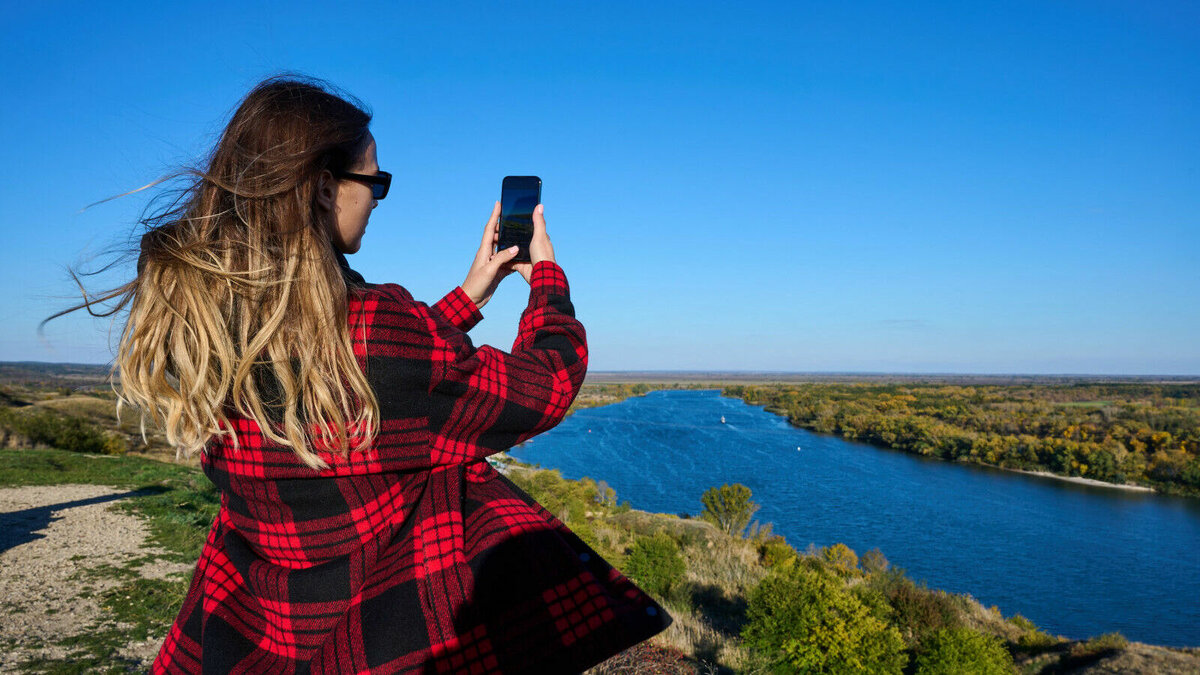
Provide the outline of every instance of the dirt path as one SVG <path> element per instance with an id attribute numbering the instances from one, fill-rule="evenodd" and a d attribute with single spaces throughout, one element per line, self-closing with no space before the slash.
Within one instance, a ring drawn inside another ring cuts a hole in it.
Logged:
<path id="1" fill-rule="evenodd" d="M 104 615 L 95 598 L 104 591 L 120 583 L 109 575 L 88 573 L 104 566 L 125 567 L 130 561 L 161 552 L 146 546 L 148 530 L 141 519 L 113 506 L 134 493 L 126 490 L 94 485 L 21 486 L 0 489 L 0 672 L 10 672 L 18 664 L 31 658 L 63 658 L 67 650 L 52 644 L 62 638 L 80 634 Z M 159 639 L 128 646 L 127 655 L 148 665 L 156 653 Z M 136 568 L 143 576 L 156 577 L 187 570 L 182 565 L 153 562 Z"/>

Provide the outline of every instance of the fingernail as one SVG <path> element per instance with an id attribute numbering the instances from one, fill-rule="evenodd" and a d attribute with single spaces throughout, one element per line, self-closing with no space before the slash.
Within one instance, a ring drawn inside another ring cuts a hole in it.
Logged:
<path id="1" fill-rule="evenodd" d="M 508 250 L 510 252 L 516 252 L 519 250 L 519 246 L 513 245 L 515 246 L 511 246 Z"/>

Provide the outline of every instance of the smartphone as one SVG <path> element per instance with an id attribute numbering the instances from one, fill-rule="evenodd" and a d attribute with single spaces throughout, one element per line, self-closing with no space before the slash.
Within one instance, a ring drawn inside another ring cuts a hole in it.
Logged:
<path id="1" fill-rule="evenodd" d="M 519 246 L 519 251 L 513 261 L 526 262 L 531 261 L 529 249 L 533 234 L 533 226 L 532 217 L 534 209 L 541 201 L 541 179 L 536 176 L 506 176 L 502 182 L 501 209 L 497 250 L 503 250 L 515 245 Z"/>

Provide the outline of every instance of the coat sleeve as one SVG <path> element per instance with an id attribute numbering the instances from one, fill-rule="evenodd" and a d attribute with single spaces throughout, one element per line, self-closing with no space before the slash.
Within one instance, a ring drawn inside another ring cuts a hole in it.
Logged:
<path id="1" fill-rule="evenodd" d="M 575 318 L 566 277 L 555 262 L 543 261 L 533 266 L 529 302 L 521 316 L 517 335 L 510 353 L 486 345 L 476 348 L 468 336 L 440 312 L 429 312 L 434 324 L 431 359 L 429 424 L 432 434 L 432 465 L 475 462 L 490 454 L 507 449 L 560 423 L 583 383 L 587 364 L 587 350 L 584 326 Z"/>
<path id="2" fill-rule="evenodd" d="M 430 311 L 440 314 L 445 321 L 464 333 L 472 329 L 483 317 L 479 310 L 460 285 L 452 290 L 436 303 L 430 307 Z"/>

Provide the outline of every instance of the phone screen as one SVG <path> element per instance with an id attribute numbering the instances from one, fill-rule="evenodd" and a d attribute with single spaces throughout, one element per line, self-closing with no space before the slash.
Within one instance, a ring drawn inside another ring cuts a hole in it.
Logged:
<path id="1" fill-rule="evenodd" d="M 498 250 L 502 250 L 516 244 L 522 249 L 514 260 L 529 261 L 529 247 L 533 233 L 532 212 L 540 201 L 541 180 L 535 176 L 510 176 L 505 178 L 502 184 L 502 192 Z"/>

